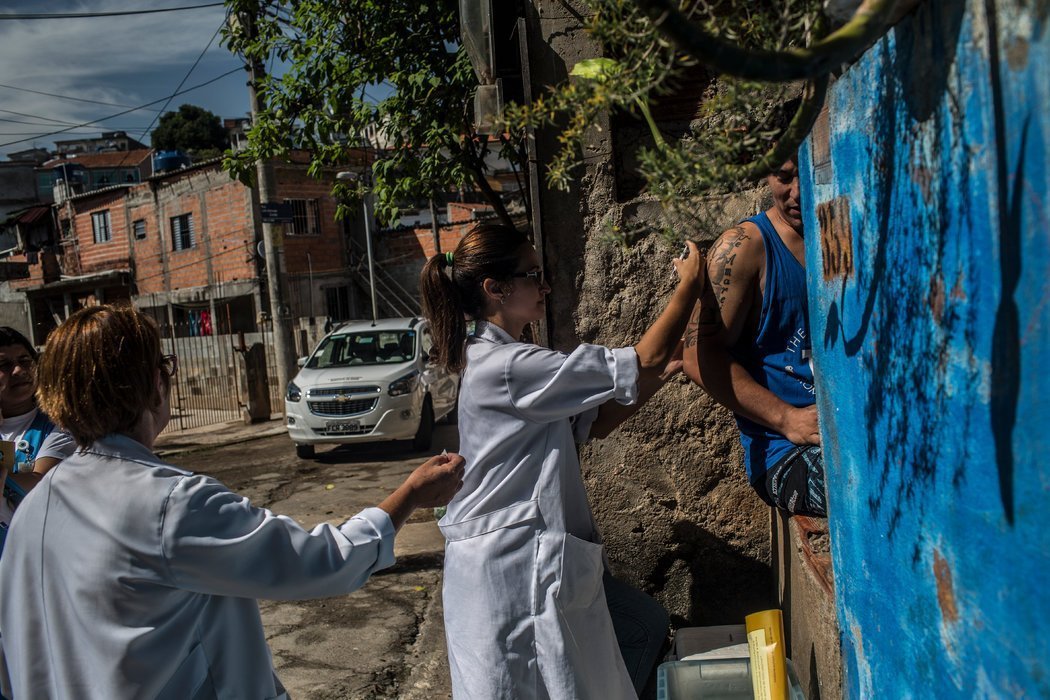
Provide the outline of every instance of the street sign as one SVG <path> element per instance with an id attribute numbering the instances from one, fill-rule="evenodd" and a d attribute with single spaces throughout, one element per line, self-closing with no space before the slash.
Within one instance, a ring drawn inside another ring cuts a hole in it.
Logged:
<path id="1" fill-rule="evenodd" d="M 263 223 L 291 223 L 293 219 L 292 207 L 290 203 L 261 203 L 261 214 Z"/>

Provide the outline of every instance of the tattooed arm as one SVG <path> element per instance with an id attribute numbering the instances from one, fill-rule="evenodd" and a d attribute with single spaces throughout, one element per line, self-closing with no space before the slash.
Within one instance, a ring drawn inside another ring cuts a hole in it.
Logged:
<path id="1" fill-rule="evenodd" d="M 783 401 L 757 382 L 730 354 L 728 350 L 756 329 L 762 305 L 761 281 L 764 273 L 764 245 L 760 234 L 753 224 L 745 223 L 722 234 L 708 254 L 708 280 L 694 309 L 684 337 L 684 371 L 689 378 L 702 387 L 717 401 L 728 408 L 783 435 L 796 444 L 819 444 L 815 406 L 799 409 Z"/>

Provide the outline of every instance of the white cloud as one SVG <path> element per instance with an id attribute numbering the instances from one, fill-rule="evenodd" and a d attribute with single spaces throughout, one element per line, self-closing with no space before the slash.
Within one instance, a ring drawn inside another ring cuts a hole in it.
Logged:
<path id="1" fill-rule="evenodd" d="M 135 106 L 170 94 L 221 24 L 226 12 L 222 6 L 195 10 L 120 17 L 15 21 L 0 21 L 0 83 L 69 96 Z M 86 104 L 0 87 L 0 109 L 77 123 L 93 120 L 121 111 L 118 107 Z M 62 1 L 44 2 L 22 0 L 3 3 L 2 13 L 33 12 L 38 13 L 137 10 L 199 3 L 199 0 L 94 0 L 90 3 Z M 201 83 L 240 64 L 221 44 L 219 36 L 187 82 L 185 87 Z M 219 113 L 230 113 L 232 105 L 247 105 L 247 98 L 231 95 L 221 98 L 222 92 L 211 91 L 209 99 L 222 106 L 208 106 L 196 92 L 175 98 L 169 110 L 185 102 L 194 102 Z M 109 126 L 146 126 L 156 112 L 139 111 L 110 120 Z M 0 121 L 0 132 L 45 132 L 57 130 L 43 126 Z M 25 121 L 44 121 L 0 111 L 0 118 Z M 32 146 L 28 142 L 0 147 L 4 153 Z M 38 138 L 38 145 L 50 145 L 50 138 L 65 138 L 61 136 Z M 25 137 L 0 136 L 0 144 Z M 245 107 L 232 107 L 234 113 L 241 114 Z M 127 129 L 133 136 L 142 133 Z"/>

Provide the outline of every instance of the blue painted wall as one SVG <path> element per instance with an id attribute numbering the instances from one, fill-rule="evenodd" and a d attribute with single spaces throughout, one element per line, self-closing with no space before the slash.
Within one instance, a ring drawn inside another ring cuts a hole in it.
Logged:
<path id="1" fill-rule="evenodd" d="M 811 136 L 800 154 L 815 367 L 829 481 L 830 523 L 847 695 L 854 698 L 1050 697 L 1050 214 L 1050 176 L 1046 162 L 1050 130 L 1050 3 L 1039 0 L 926 1 L 834 83 L 829 96 L 829 139 Z"/>

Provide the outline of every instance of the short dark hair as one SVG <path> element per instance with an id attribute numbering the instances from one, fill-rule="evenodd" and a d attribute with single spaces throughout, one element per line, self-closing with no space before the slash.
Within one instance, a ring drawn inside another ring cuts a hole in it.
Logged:
<path id="1" fill-rule="evenodd" d="M 55 329 L 49 337 L 39 364 L 37 397 L 40 407 L 53 421 L 67 431 L 81 447 L 86 447 L 104 436 L 132 430 L 145 412 L 158 406 L 162 398 L 157 390 L 156 377 L 162 361 L 159 331 L 153 319 L 128 305 L 100 305 L 85 308 L 75 313 Z M 168 375 L 161 371 L 162 381 L 169 381 Z"/>
<path id="2" fill-rule="evenodd" d="M 38 359 L 38 354 L 36 350 L 27 338 L 20 331 L 8 326 L 0 326 L 0 347 L 6 346 L 19 345 L 24 347 L 34 361 Z"/>

